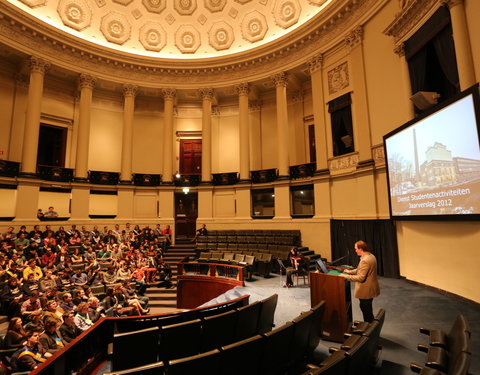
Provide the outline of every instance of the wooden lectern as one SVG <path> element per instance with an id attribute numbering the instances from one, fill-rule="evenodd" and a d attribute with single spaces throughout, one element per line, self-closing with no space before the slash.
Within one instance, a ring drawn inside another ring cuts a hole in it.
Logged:
<path id="1" fill-rule="evenodd" d="M 329 341 L 344 342 L 344 333 L 349 331 L 352 323 L 352 314 L 351 299 L 350 282 L 339 276 L 315 272 L 310 272 L 310 280 L 311 302 L 312 307 L 324 300 L 326 304 L 321 326 L 321 332 L 322 338 Z"/>

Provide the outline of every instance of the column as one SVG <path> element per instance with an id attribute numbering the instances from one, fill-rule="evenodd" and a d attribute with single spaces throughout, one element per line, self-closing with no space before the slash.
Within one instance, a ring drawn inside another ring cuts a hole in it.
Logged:
<path id="1" fill-rule="evenodd" d="M 327 133 L 325 117 L 325 102 L 323 90 L 322 70 L 323 60 L 323 55 L 316 55 L 307 61 L 311 77 L 313 109 L 314 118 L 315 140 L 316 162 L 317 171 L 328 170 L 328 156 Z"/>
<path id="2" fill-rule="evenodd" d="M 235 87 L 238 95 L 239 95 L 239 138 L 240 160 L 240 181 L 249 181 L 250 177 L 250 158 L 249 135 L 249 101 L 248 97 L 249 91 L 249 87 L 248 83 L 241 83 Z"/>
<path id="3" fill-rule="evenodd" d="M 277 162 L 280 179 L 289 177 L 289 166 L 288 143 L 288 122 L 287 101 L 286 88 L 288 79 L 286 73 L 282 72 L 274 75 L 272 78 L 276 88 L 277 130 L 277 149 L 278 153 Z"/>
<path id="4" fill-rule="evenodd" d="M 201 161 L 202 171 L 202 176 L 201 181 L 207 183 L 211 181 L 211 160 L 212 156 L 211 141 L 212 136 L 211 134 L 212 122 L 211 118 L 212 106 L 212 102 L 214 91 L 210 88 L 203 88 L 199 90 L 202 97 L 202 157 Z"/>
<path id="5" fill-rule="evenodd" d="M 399 57 L 401 61 L 402 76 L 404 95 L 407 109 L 406 113 L 407 117 L 405 121 L 411 120 L 415 116 L 413 103 L 409 100 L 412 95 L 412 91 L 408 63 L 405 56 L 405 45 L 406 44 L 402 43 L 396 47 L 394 51 Z"/>
<path id="6" fill-rule="evenodd" d="M 36 173 L 36 169 L 38 146 L 42 97 L 43 95 L 44 77 L 46 70 L 50 67 L 49 63 L 39 58 L 32 56 L 29 61 L 30 69 L 30 81 L 29 85 L 25 123 L 22 154 L 21 174 L 25 176 L 34 176 Z"/>
<path id="7" fill-rule="evenodd" d="M 164 141 L 163 176 L 162 175 L 163 182 L 171 183 L 173 176 L 173 126 L 174 106 L 174 102 L 176 94 L 176 90 L 172 88 L 167 88 L 162 90 L 162 93 L 164 97 L 164 133 L 163 138 Z"/>
<path id="8" fill-rule="evenodd" d="M 138 87 L 133 85 L 124 85 L 123 89 L 124 101 L 123 126 L 122 139 L 121 173 L 120 181 L 124 183 L 131 183 L 132 175 L 132 153 L 133 143 L 132 139 L 133 133 L 133 123 L 134 115 L 135 97 L 137 93 Z"/>
<path id="9" fill-rule="evenodd" d="M 75 170 L 75 179 L 81 181 L 86 181 L 88 177 L 88 167 L 89 145 L 92 95 L 96 79 L 88 74 L 80 74 L 79 79 L 80 96 L 79 111 L 78 136 L 76 153 Z"/>
<path id="10" fill-rule="evenodd" d="M 354 97 L 352 101 L 352 111 L 354 134 L 354 141 L 355 149 L 358 153 L 360 161 L 368 160 L 372 160 L 371 145 L 371 138 L 370 123 L 368 105 L 363 52 L 363 27 L 359 26 L 346 35 L 345 42 L 350 53 L 350 59 L 349 70 L 351 71 L 353 91 Z"/>
<path id="11" fill-rule="evenodd" d="M 250 116 L 249 120 L 250 128 L 249 126 L 250 144 L 250 155 L 251 161 L 250 170 L 258 170 L 262 169 L 262 145 L 261 138 L 262 140 L 261 127 L 261 109 L 262 109 L 260 101 L 255 101 L 253 102 L 249 101 L 249 106 Z"/>
<path id="12" fill-rule="evenodd" d="M 467 26 L 464 3 L 464 0 L 451 0 L 447 1 L 450 11 L 453 36 L 455 47 L 455 51 L 460 84 L 460 89 L 464 90 L 476 83 L 474 67 L 469 34 Z"/>

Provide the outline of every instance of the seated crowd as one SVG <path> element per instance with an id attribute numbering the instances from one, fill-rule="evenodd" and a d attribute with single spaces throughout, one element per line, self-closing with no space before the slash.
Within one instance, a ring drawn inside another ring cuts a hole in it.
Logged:
<path id="1" fill-rule="evenodd" d="M 131 228 L 128 222 L 123 230 L 117 223 L 112 230 L 107 227 L 101 233 L 95 225 L 92 231 L 83 226 L 79 231 L 74 224 L 69 231 L 61 227 L 54 232 L 48 224 L 43 232 L 37 224 L 29 233 L 23 225 L 17 234 L 12 226 L 0 236 L 0 307 L 2 315 L 7 315 L 9 320 L 8 330 L 3 340 L 3 349 L 17 349 L 9 360 L 14 369 L 22 371 L 31 370 L 53 353 L 66 345 L 104 316 L 142 315 L 148 313 L 148 297 L 144 296 L 147 285 L 155 283 L 171 288 L 171 267 L 162 259 L 171 241 L 171 231 L 168 225 L 163 231 L 158 223 L 153 230 L 148 225 L 142 229 L 137 225 Z"/>

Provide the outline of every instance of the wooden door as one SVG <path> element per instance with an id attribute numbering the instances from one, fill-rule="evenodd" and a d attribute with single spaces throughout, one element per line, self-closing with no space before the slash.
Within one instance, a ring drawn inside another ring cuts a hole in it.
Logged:
<path id="1" fill-rule="evenodd" d="M 181 139 L 180 142 L 180 174 L 201 174 L 202 139 Z"/>
<path id="2" fill-rule="evenodd" d="M 183 238 L 192 238 L 195 236 L 196 226 L 196 220 L 198 216 L 198 193 L 190 193 L 186 194 L 182 193 L 175 193 L 175 233 L 176 239 Z"/>

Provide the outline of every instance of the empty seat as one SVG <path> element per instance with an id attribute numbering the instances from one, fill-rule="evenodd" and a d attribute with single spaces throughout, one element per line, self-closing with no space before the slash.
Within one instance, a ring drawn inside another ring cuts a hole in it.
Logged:
<path id="1" fill-rule="evenodd" d="M 265 334 L 265 338 L 264 351 L 260 367 L 260 373 L 263 375 L 269 375 L 284 374 L 290 365 L 290 353 L 294 331 L 294 323 L 288 322 L 276 329 Z"/>
<path id="2" fill-rule="evenodd" d="M 325 301 L 321 301 L 311 309 L 312 313 L 313 311 L 312 324 L 311 328 L 309 332 L 308 345 L 308 354 L 311 355 L 320 342 L 322 335 L 322 322 L 323 316 L 325 309 L 326 304 Z"/>
<path id="3" fill-rule="evenodd" d="M 456 317 L 453 325 L 450 330 L 448 334 L 444 330 L 432 329 L 420 328 L 420 332 L 424 334 L 429 335 L 430 339 L 430 345 L 435 346 L 439 346 L 444 348 L 448 348 L 449 341 L 454 340 L 455 333 L 465 331 L 471 334 L 471 332 L 467 321 L 465 317 L 461 314 Z"/>
<path id="4" fill-rule="evenodd" d="M 211 257 L 211 253 L 209 252 L 202 252 L 199 257 L 198 260 L 198 261 L 202 261 L 207 262 L 209 261 Z"/>
<path id="5" fill-rule="evenodd" d="M 235 336 L 234 340 L 239 341 L 257 334 L 258 321 L 262 304 L 259 300 L 255 302 L 237 309 L 238 313 L 238 318 Z"/>
<path id="6" fill-rule="evenodd" d="M 186 322 L 165 326 L 161 328 L 160 337 L 160 359 L 166 363 L 171 360 L 198 354 L 200 350 L 201 334 L 201 319 L 196 319 Z"/>
<path id="7" fill-rule="evenodd" d="M 213 252 L 209 253 L 211 254 L 209 261 L 212 262 L 216 262 L 221 260 L 223 256 L 223 252 L 220 252 L 216 251 L 218 252 Z"/>
<path id="8" fill-rule="evenodd" d="M 158 356 L 159 352 L 159 336 L 160 330 L 158 326 L 144 329 L 128 332 L 114 334 L 113 341 L 112 366 L 112 370 L 117 371 L 145 365 L 151 363 L 157 362 L 159 360 Z"/>
<path id="9" fill-rule="evenodd" d="M 234 257 L 234 258 L 233 262 L 236 263 L 240 264 L 241 263 L 245 261 L 245 255 L 243 254 L 236 253 Z"/>
<path id="10" fill-rule="evenodd" d="M 261 374 L 260 369 L 260 362 L 263 356 L 264 342 L 264 337 L 260 335 L 258 335 L 239 341 L 221 348 L 222 353 L 221 356 L 220 374 L 237 375 L 246 375 L 244 374 L 252 375 Z"/>
<path id="11" fill-rule="evenodd" d="M 313 325 L 314 311 L 309 311 L 305 312 L 300 315 L 292 321 L 294 325 L 294 331 L 292 344 L 290 354 L 290 359 L 292 364 L 296 364 L 303 363 L 307 357 L 308 352 L 309 348 L 309 336 Z"/>
<path id="12" fill-rule="evenodd" d="M 347 366 L 347 361 L 345 356 L 345 352 L 340 350 L 331 354 L 330 356 L 325 359 L 320 363 L 319 367 L 309 370 L 302 375 L 340 375 L 345 374 Z"/>
<path id="13" fill-rule="evenodd" d="M 202 325 L 203 329 L 201 347 L 201 351 L 209 351 L 209 350 L 230 344 L 234 341 L 236 330 L 238 317 L 238 313 L 235 309 L 221 314 L 211 316 L 205 318 Z"/>
<path id="14" fill-rule="evenodd" d="M 234 260 L 234 258 L 235 254 L 230 252 L 226 252 L 228 253 L 224 253 L 222 258 L 221 261 L 224 262 L 228 263 Z"/>
<path id="15" fill-rule="evenodd" d="M 203 373 L 211 375 L 215 375 L 219 374 L 220 364 L 220 351 L 216 349 L 207 352 L 179 359 L 173 360 L 169 363 L 168 370 L 168 375 L 174 375 L 197 374 Z"/>
<path id="16" fill-rule="evenodd" d="M 278 294 L 275 294 L 261 301 L 261 307 L 258 322 L 257 333 L 262 334 L 271 331 L 274 326 L 274 317 L 276 308 L 278 301 Z"/>

